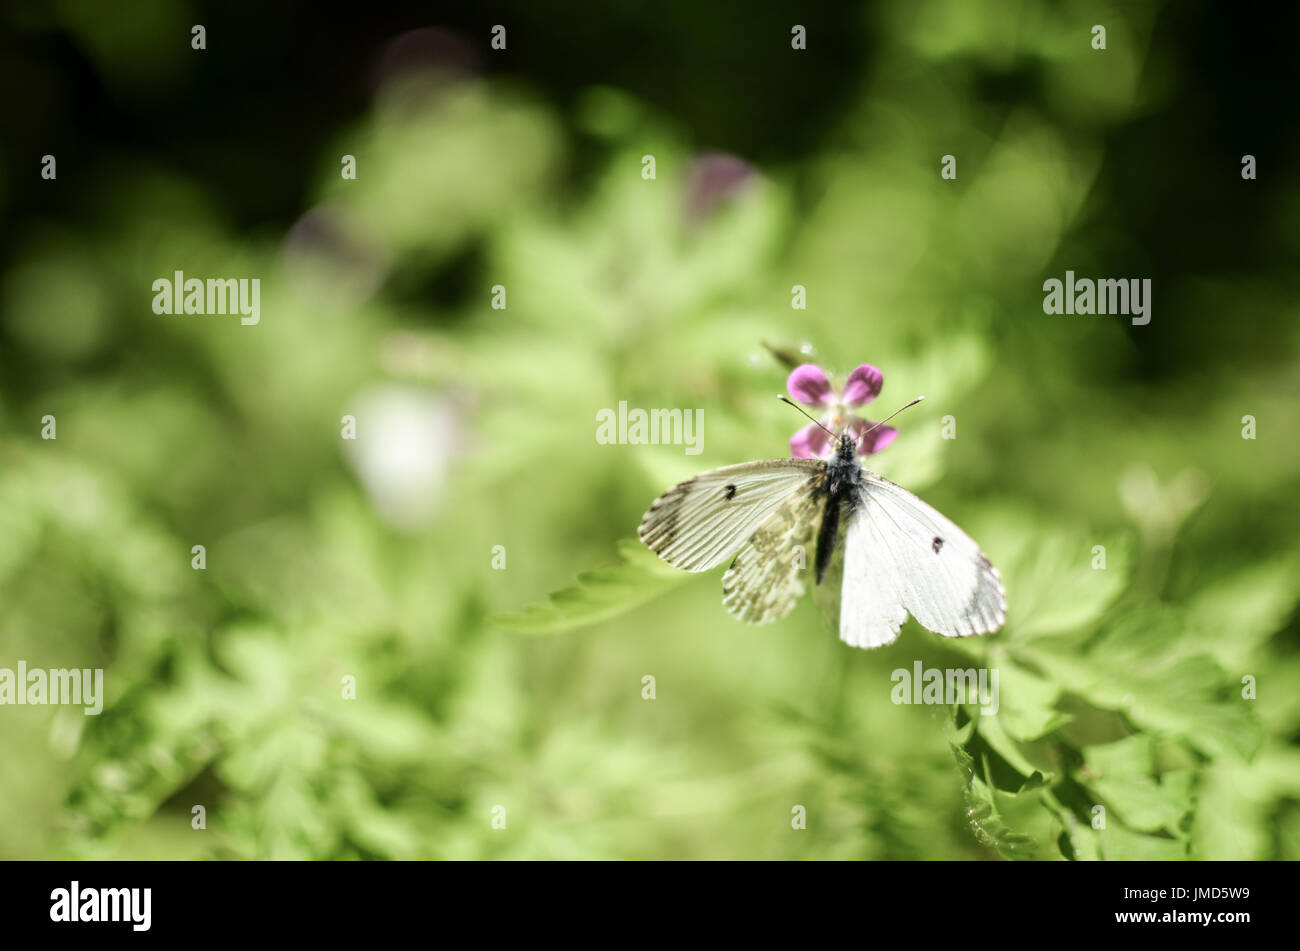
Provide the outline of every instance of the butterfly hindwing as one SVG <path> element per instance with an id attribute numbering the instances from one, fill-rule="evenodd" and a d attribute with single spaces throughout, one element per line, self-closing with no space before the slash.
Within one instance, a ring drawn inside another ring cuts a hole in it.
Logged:
<path id="1" fill-rule="evenodd" d="M 871 518 L 865 506 L 860 504 L 848 517 L 843 536 L 842 573 L 838 629 L 840 638 L 850 645 L 863 648 L 872 648 L 891 643 L 897 636 L 907 614 L 885 544 L 875 519 Z"/>
<path id="2" fill-rule="evenodd" d="M 818 459 L 782 459 L 745 463 L 713 470 L 676 485 L 654 502 L 644 516 L 637 532 L 641 540 L 665 561 L 686 571 L 703 571 L 716 567 L 734 556 L 778 509 L 824 471 L 825 465 Z"/>
<path id="3" fill-rule="evenodd" d="M 861 498 L 847 530 L 841 613 L 840 635 L 846 642 L 868 647 L 892 642 L 908 612 L 925 628 L 945 636 L 968 636 L 996 631 L 1006 619 L 1005 592 L 998 573 L 974 541 L 946 517 L 904 489 L 872 473 L 863 472 Z"/>
<path id="4" fill-rule="evenodd" d="M 805 592 L 805 580 L 813 577 L 813 550 L 826 500 L 824 478 L 817 476 L 809 479 L 765 521 L 742 548 L 722 578 L 724 607 L 734 616 L 749 623 L 762 624 L 778 620 L 786 616 Z"/>

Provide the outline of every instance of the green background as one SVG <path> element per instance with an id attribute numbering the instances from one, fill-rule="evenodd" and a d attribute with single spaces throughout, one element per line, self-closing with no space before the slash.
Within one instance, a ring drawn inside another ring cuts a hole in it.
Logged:
<path id="1" fill-rule="evenodd" d="M 0 707 L 0 858 L 1300 858 L 1300 596 L 1297 267 L 1300 237 L 1294 16 L 1266 22 L 1229 4 L 927 2 L 754 10 L 750 4 L 361 9 L 346 23 L 314 8 L 61 0 L 39 11 L 4 10 L 0 74 L 10 90 L 0 160 L 0 666 L 104 667 L 108 708 L 97 718 L 72 707 Z M 724 613 L 718 577 L 667 572 L 630 540 L 643 510 L 671 483 L 713 466 L 782 455 L 801 419 L 774 399 L 787 374 L 764 341 L 843 373 L 869 361 L 886 379 L 873 419 L 924 393 L 872 467 L 921 495 L 977 538 L 1005 577 L 1011 612 L 1002 632 L 976 641 L 947 642 L 909 622 L 896 644 L 869 653 L 844 646 L 808 602 L 781 624 L 751 629 Z M 151 282 L 174 272 L 261 280 L 261 321 L 153 314 Z M 1152 323 L 1043 314 L 1043 280 L 1077 276 L 1152 279 Z M 704 449 L 598 444 L 595 414 L 619 404 L 704 409 Z M 891 703 L 892 670 L 992 666 L 1000 672 L 1000 711 Z M 749 163 L 734 188 L 700 187 L 718 152 Z M 190 24 L 207 25 L 207 50 L 190 49 Z M 808 27 L 808 50 L 791 50 L 792 24 Z M 1241 179 L 1242 155 L 1257 156 L 1258 180 Z M 507 26 L 507 50 L 488 47 L 495 23 Z M 57 156 L 57 180 L 39 178 L 45 153 Z M 341 155 L 356 156 L 357 179 L 340 178 Z M 956 156 L 957 180 L 939 177 L 944 154 Z M 1092 49 L 1092 25 L 1107 26 L 1107 49 Z"/>

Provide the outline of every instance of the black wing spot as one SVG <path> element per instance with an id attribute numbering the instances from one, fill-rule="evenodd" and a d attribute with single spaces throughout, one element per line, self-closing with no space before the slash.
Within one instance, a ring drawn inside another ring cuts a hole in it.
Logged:
<path id="1" fill-rule="evenodd" d="M 932 542 L 932 548 L 935 554 L 939 554 L 944 542 L 942 538 L 935 536 Z"/>
<path id="2" fill-rule="evenodd" d="M 732 484 L 728 484 L 725 488 L 725 496 L 728 501 L 736 495 L 736 485 Z"/>

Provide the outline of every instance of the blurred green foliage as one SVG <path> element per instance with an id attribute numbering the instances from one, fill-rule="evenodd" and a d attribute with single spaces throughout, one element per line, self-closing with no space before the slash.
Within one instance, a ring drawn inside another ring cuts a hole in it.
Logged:
<path id="1" fill-rule="evenodd" d="M 0 856 L 368 858 L 1300 858 L 1300 678 L 1297 328 L 1293 272 L 1204 273 L 1194 285 L 1156 285 L 1152 325 L 1042 314 L 1040 282 L 1069 268 L 1119 277 L 1146 274 L 1129 236 L 1092 227 L 1110 131 L 1161 104 L 1163 61 L 1145 61 L 1157 6 L 1116 7 L 1104 60 L 1087 47 L 1094 5 L 1030 5 L 1014 34 L 975 3 L 873 7 L 860 27 L 875 55 L 816 155 L 757 170 L 734 189 L 705 200 L 693 184 L 709 141 L 625 90 L 593 85 L 563 111 L 514 81 L 412 74 L 390 80 L 320 155 L 311 200 L 289 233 L 235 228 L 220 203 L 173 167 L 132 166 L 102 191 L 89 229 L 47 221 L 2 273 L 0 444 L 0 666 L 104 666 L 108 708 L 4 707 Z M 809 602 L 777 626 L 746 628 L 722 611 L 718 577 L 672 573 L 630 541 L 642 510 L 669 484 L 715 465 L 782 455 L 799 419 L 774 401 L 785 373 L 760 342 L 798 349 L 840 372 L 867 361 L 884 369 L 883 411 L 925 393 L 872 467 L 922 495 L 978 538 L 1006 579 L 1011 615 L 1003 632 L 974 641 L 943 641 L 909 622 L 896 644 L 868 653 L 841 645 Z M 1267 346 L 1228 362 L 1207 339 L 1183 372 L 1147 373 L 1150 343 L 1205 306 L 1246 314 L 1279 309 Z M 262 321 L 153 315 L 150 282 L 178 268 L 191 275 L 260 277 Z M 628 405 L 705 409 L 704 451 L 596 443 L 596 412 Z M 997 667 L 1001 709 L 893 704 L 891 671 L 925 667 Z M 977 74 L 1031 63 L 1040 97 L 993 110 L 971 93 Z M 131 41 L 70 7 L 97 63 L 121 63 Z M 1263 241 L 1296 247 L 1295 216 L 1254 220 Z M 958 156 L 957 181 L 939 179 L 939 156 Z M 339 155 L 357 156 L 356 181 L 339 177 Z M 807 287 L 808 309 L 790 309 L 792 285 Z M 57 440 L 39 438 L 43 415 L 57 417 Z M 340 439 L 343 416 L 356 416 L 357 442 Z M 1258 439 L 1240 437 L 1245 414 L 1258 419 Z M 207 829 L 191 829 L 193 805 L 206 806 Z M 491 308 L 492 286 L 506 287 L 506 309 Z M 191 570 L 192 546 L 202 544 L 207 568 Z"/>

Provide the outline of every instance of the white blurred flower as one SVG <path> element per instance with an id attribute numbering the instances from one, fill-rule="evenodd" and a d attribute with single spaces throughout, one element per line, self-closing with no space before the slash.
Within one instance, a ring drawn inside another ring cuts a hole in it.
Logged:
<path id="1" fill-rule="evenodd" d="M 344 454 L 380 516 L 397 529 L 414 533 L 428 525 L 435 515 L 449 467 L 463 440 L 462 427 L 452 402 L 429 388 L 403 384 L 380 384 L 365 389 L 350 401 L 346 413 L 356 418 L 356 439 L 343 439 Z"/>

